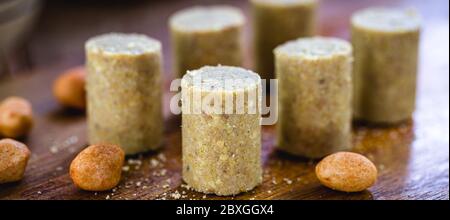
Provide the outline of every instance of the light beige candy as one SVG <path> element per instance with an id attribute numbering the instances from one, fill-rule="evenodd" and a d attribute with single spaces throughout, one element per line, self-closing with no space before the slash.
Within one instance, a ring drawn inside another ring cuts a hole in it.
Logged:
<path id="1" fill-rule="evenodd" d="M 355 62 L 354 63 L 354 117 L 357 119 L 375 123 L 396 123 L 410 118 L 415 108 L 417 72 L 419 43 L 420 27 L 420 20 L 418 14 L 412 11 L 381 8 L 369 8 L 357 12 L 353 15 L 351 20 L 352 26 L 352 41 L 354 49 Z"/>
<path id="2" fill-rule="evenodd" d="M 254 33 L 253 36 L 253 46 L 255 61 L 255 70 L 260 74 L 263 79 L 271 79 L 275 77 L 273 49 L 282 44 L 288 41 L 303 37 L 314 36 L 316 21 L 318 4 L 318 0 L 251 0 Z"/>
<path id="3" fill-rule="evenodd" d="M 316 38 L 303 38 L 289 42 L 275 49 L 277 77 L 279 81 L 279 118 L 277 126 L 277 133 L 278 147 L 283 150 L 296 155 L 312 158 L 319 158 L 338 151 L 349 149 L 351 145 L 351 131 L 352 109 L 351 101 L 352 95 L 352 83 L 351 79 L 352 73 L 352 49 L 350 43 L 340 39 L 332 38 L 314 37 Z"/>
<path id="4" fill-rule="evenodd" d="M 162 68 L 161 43 L 144 35 L 112 33 L 91 38 L 86 44 L 87 70 L 87 76 L 88 128 L 89 140 L 90 144 L 103 143 L 109 143 L 121 146 L 127 154 L 134 154 L 157 149 L 161 147 L 162 141 L 163 127 L 161 73 Z"/>
<path id="5" fill-rule="evenodd" d="M 29 159 L 31 153 L 26 145 L 17 141 L 10 139 L 2 139 L 0 142 L 0 183 L 5 183 L 18 181 L 22 179 Z"/>
<path id="6" fill-rule="evenodd" d="M 234 195 L 251 190 L 262 182 L 261 152 L 261 135 L 260 114 L 261 92 L 261 81 L 259 75 L 241 68 L 224 66 L 212 67 L 208 66 L 200 69 L 188 72 L 182 79 L 182 99 L 183 103 L 182 124 L 182 145 L 183 177 L 184 181 L 197 191 L 205 193 L 211 193 L 222 196 Z M 208 105 L 216 103 L 214 111 L 201 106 L 202 101 Z M 243 97 L 242 104 L 238 107 L 239 111 L 233 110 L 233 106 L 237 108 L 239 101 L 234 97 Z M 213 102 L 207 97 L 221 97 L 222 101 Z M 226 102 L 231 103 L 227 108 Z M 201 97 L 196 99 L 193 97 Z"/>
<path id="7" fill-rule="evenodd" d="M 202 67 L 206 65 L 222 65 L 241 66 L 243 62 L 242 35 L 243 27 L 245 19 L 242 13 L 239 9 L 229 6 L 196 6 L 176 12 L 171 18 L 169 22 L 174 56 L 174 71 L 179 79 L 189 70 L 194 70 Z"/>

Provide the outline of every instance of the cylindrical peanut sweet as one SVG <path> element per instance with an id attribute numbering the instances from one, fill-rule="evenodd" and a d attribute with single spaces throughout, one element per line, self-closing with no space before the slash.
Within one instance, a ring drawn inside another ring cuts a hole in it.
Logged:
<path id="1" fill-rule="evenodd" d="M 338 151 L 345 150 L 351 148 L 352 90 L 352 48 L 349 42 L 333 38 L 314 37 L 316 38 L 304 38 L 281 45 L 275 49 L 276 63 L 276 72 L 279 83 L 279 119 L 277 127 L 278 135 L 278 148 L 293 154 L 310 158 L 319 158 Z"/>
<path id="2" fill-rule="evenodd" d="M 244 17 L 239 9 L 228 6 L 205 6 L 203 7 L 198 6 L 182 10 L 174 14 L 170 19 L 170 28 L 174 58 L 174 71 L 180 79 L 188 70 L 194 70 L 202 67 L 206 65 L 222 65 L 241 66 L 243 62 L 243 54 L 241 42 L 241 33 L 245 21 Z"/>
<path id="3" fill-rule="evenodd" d="M 143 35 L 113 33 L 95 37 L 89 40 L 85 45 L 87 61 L 87 82 L 88 124 L 89 141 L 91 144 L 106 143 L 118 145 L 122 147 L 126 154 L 133 154 L 156 149 L 161 146 L 163 127 L 161 81 L 161 45 L 159 41 L 147 37 Z"/>
<path id="4" fill-rule="evenodd" d="M 183 180 L 197 191 L 207 193 L 213 193 L 221 196 L 234 195 L 251 190 L 262 182 L 260 106 L 261 100 L 261 81 L 258 74 L 238 67 L 221 66 L 213 67 L 207 66 L 200 69 L 188 72 L 182 79 L 182 100 L 183 104 L 182 115 L 182 146 Z"/>
<path id="5" fill-rule="evenodd" d="M 420 19 L 416 13 L 412 11 L 399 11 L 391 9 L 375 8 L 371 8 L 357 12 L 353 15 L 351 20 L 352 26 L 352 40 L 355 58 L 353 78 L 354 84 L 354 118 L 374 123 L 396 123 L 410 118 L 415 108 L 417 69 L 418 58 L 420 27 Z"/>
<path id="6" fill-rule="evenodd" d="M 316 15 L 318 4 L 318 0 L 251 0 L 253 12 L 254 33 L 253 37 L 254 47 L 255 70 L 260 74 L 262 79 L 270 79 L 274 78 L 274 62 L 273 49 L 278 46 L 288 41 L 303 37 L 313 36 L 315 31 Z"/>

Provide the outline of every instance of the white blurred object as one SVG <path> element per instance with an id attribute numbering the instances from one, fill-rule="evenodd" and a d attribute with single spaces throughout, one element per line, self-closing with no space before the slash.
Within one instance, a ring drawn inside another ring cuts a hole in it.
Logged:
<path id="1" fill-rule="evenodd" d="M 19 42 L 20 42 L 31 28 L 37 15 L 41 5 L 41 0 L 0 0 L 0 74 L 7 72 L 6 57 L 10 50 Z"/>

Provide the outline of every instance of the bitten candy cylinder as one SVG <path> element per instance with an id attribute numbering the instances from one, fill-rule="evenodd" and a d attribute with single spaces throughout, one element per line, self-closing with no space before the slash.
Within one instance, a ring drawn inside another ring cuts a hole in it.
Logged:
<path id="1" fill-rule="evenodd" d="M 420 27 L 420 20 L 418 15 L 412 11 L 401 11 L 383 8 L 370 8 L 355 13 L 352 17 L 351 21 L 352 25 L 352 41 L 354 49 L 355 60 L 353 77 L 354 81 L 354 115 L 355 119 L 363 120 L 368 122 L 389 124 L 403 121 L 411 117 L 415 108 L 416 92 L 417 70 L 419 43 Z"/>
<path id="2" fill-rule="evenodd" d="M 184 181 L 197 191 L 205 193 L 212 193 L 223 196 L 234 195 L 251 190 L 262 182 L 260 106 L 261 100 L 261 81 L 259 75 L 241 68 L 224 66 L 212 67 L 208 66 L 197 70 L 188 72 L 182 79 L 182 145 L 183 177 Z"/>
<path id="3" fill-rule="evenodd" d="M 255 70 L 260 74 L 262 79 L 270 79 L 274 78 L 274 59 L 273 52 L 274 48 L 288 41 L 303 37 L 314 36 L 316 19 L 316 12 L 318 5 L 318 0 L 251 0 L 253 12 L 254 34 L 253 45 L 255 61 Z"/>
<path id="4" fill-rule="evenodd" d="M 276 72 L 279 83 L 279 119 L 277 127 L 278 137 L 278 148 L 293 154 L 310 158 L 319 158 L 335 152 L 351 148 L 352 90 L 351 72 L 352 68 L 352 49 L 350 43 L 338 39 L 317 37 L 315 38 L 305 38 L 290 42 L 275 48 L 276 64 Z"/>
<path id="5" fill-rule="evenodd" d="M 88 128 L 89 141 L 91 144 L 104 143 L 115 144 L 121 146 L 126 154 L 134 154 L 159 148 L 161 144 L 163 127 L 161 88 L 161 46 L 160 42 L 142 35 L 113 33 L 95 37 L 89 40 L 85 45 L 87 61 L 87 76 Z"/>
<path id="6" fill-rule="evenodd" d="M 239 9 L 228 6 L 197 6 L 182 10 L 176 13 L 171 17 L 169 22 L 174 56 L 174 71 L 180 79 L 188 70 L 194 70 L 202 67 L 206 65 L 222 65 L 241 66 L 243 61 L 243 54 L 241 42 L 241 33 L 245 21 L 244 17 Z"/>

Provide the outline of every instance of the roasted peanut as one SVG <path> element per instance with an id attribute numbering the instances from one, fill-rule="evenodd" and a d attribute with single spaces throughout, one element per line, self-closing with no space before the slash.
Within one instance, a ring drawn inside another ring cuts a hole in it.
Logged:
<path id="1" fill-rule="evenodd" d="M 119 146 L 106 144 L 100 144 L 96 145 L 91 145 L 79 153 L 72 162 L 70 166 L 70 175 L 75 185 L 83 190 L 92 191 L 103 191 L 112 189 L 119 183 L 121 176 L 122 168 L 125 157 L 124 151 Z"/>
<path id="2" fill-rule="evenodd" d="M 31 153 L 30 152 L 26 145 L 17 141 L 10 139 L 2 139 L 0 142 L 0 183 L 14 182 L 22 179 L 24 174 L 27 163 Z"/>
<path id="3" fill-rule="evenodd" d="M 65 72 L 56 79 L 53 86 L 53 93 L 56 98 L 60 104 L 66 107 L 77 109 L 84 110 L 86 106 L 86 93 L 85 89 L 86 73 L 84 67 L 76 67 Z"/>
<path id="4" fill-rule="evenodd" d="M 365 190 L 374 184 L 377 178 L 377 168 L 371 161 L 362 155 L 356 153 L 346 152 L 339 152 L 325 157 L 316 167 L 315 171 L 317 177 L 322 184 L 332 189 L 345 192 L 357 192 Z"/>
<path id="5" fill-rule="evenodd" d="M 16 138 L 21 137 L 28 133 L 31 129 L 33 125 L 33 116 L 31 104 L 25 99 L 18 97 L 9 97 L 0 103 L 0 136 L 11 138 Z"/>

